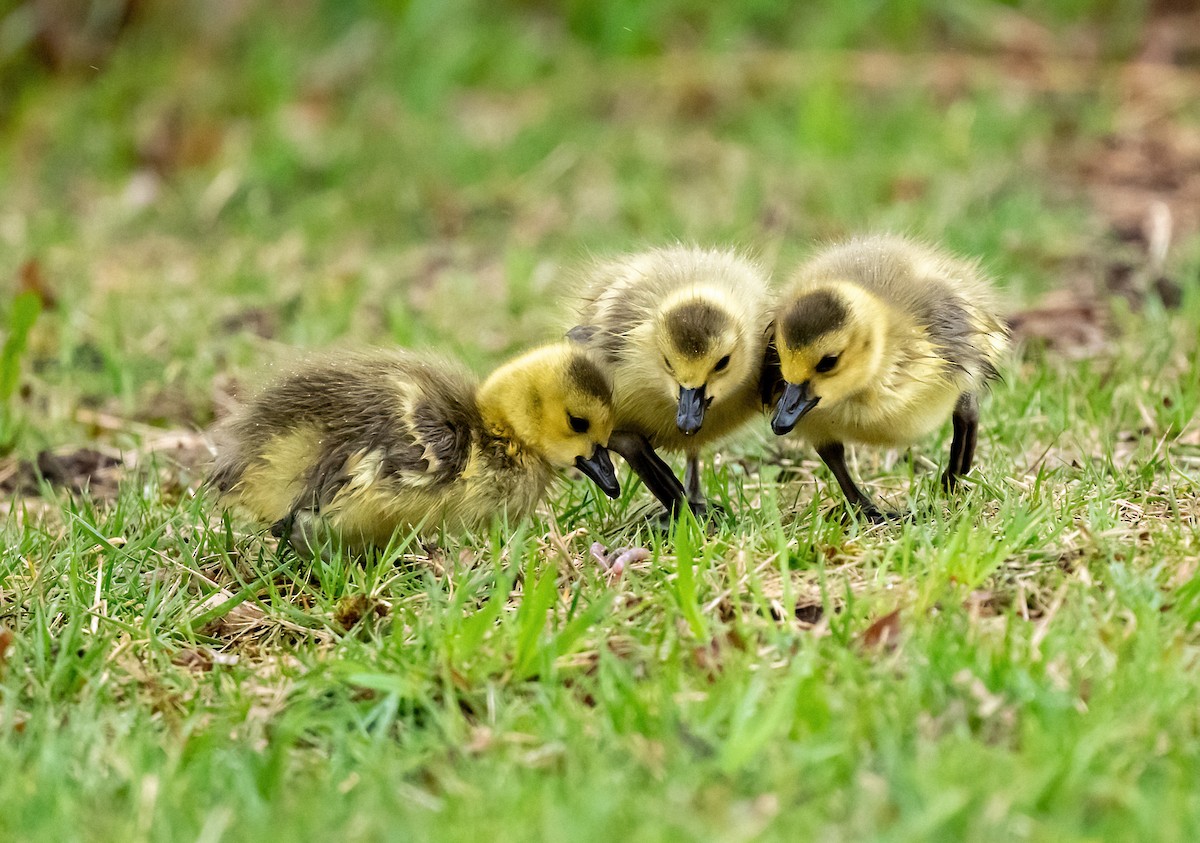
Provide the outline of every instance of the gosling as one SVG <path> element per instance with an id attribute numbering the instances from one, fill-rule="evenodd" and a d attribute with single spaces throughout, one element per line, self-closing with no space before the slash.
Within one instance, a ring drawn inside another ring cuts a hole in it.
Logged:
<path id="1" fill-rule="evenodd" d="M 229 503 L 239 503 L 302 553 L 334 537 L 350 548 L 384 547 L 398 529 L 426 535 L 440 528 L 469 531 L 498 517 L 521 518 L 533 511 L 557 470 L 574 465 L 612 498 L 620 489 L 605 445 L 613 427 L 612 382 L 600 363 L 585 350 L 564 342 L 535 349 L 503 365 L 480 385 L 462 367 L 441 359 L 408 352 L 365 352 L 330 358 L 302 366 L 264 390 L 226 427 L 212 481 Z"/>
<path id="2" fill-rule="evenodd" d="M 624 458 L 673 517 L 686 501 L 697 514 L 706 511 L 699 470 L 700 449 L 717 442 L 763 412 L 759 385 L 768 333 L 763 329 L 770 306 L 767 279 L 757 266 L 734 252 L 678 246 L 650 250 L 597 265 L 585 282 L 577 324 L 567 336 L 600 353 L 611 369 L 614 382 L 615 430 L 609 446 Z M 686 453 L 685 479 L 683 485 L 654 449 Z"/>
<path id="3" fill-rule="evenodd" d="M 892 447 L 908 445 L 953 418 L 949 464 L 941 480 L 948 490 L 971 469 L 976 444 L 979 393 L 993 378 L 1009 343 L 1008 331 L 997 314 L 993 291 L 976 263 L 962 261 L 931 247 L 900 236 L 881 235 L 856 238 L 824 250 L 803 264 L 780 295 L 774 320 L 772 351 L 777 354 L 780 378 L 772 427 L 778 436 L 793 432 L 812 443 L 834 476 L 847 500 L 873 522 L 887 517 L 853 480 L 845 462 L 845 441 Z"/>

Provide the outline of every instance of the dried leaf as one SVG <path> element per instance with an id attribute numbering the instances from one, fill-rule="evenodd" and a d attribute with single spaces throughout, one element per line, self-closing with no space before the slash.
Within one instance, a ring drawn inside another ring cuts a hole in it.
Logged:
<path id="1" fill-rule="evenodd" d="M 39 261 L 35 258 L 31 258 L 21 265 L 18 271 L 17 284 L 17 293 L 32 293 L 39 302 L 43 311 L 55 308 L 58 303 L 57 297 L 46 280 Z"/>
<path id="2" fill-rule="evenodd" d="M 349 630 L 371 615 L 382 618 L 387 616 L 390 610 L 386 603 L 378 599 L 362 594 L 355 594 L 344 597 L 338 604 L 333 617 L 334 622 L 345 630 Z"/>
<path id="3" fill-rule="evenodd" d="M 192 648 L 186 648 L 173 655 L 171 660 L 173 664 L 183 667 L 200 671 L 210 671 L 214 663 L 210 653 L 206 649 Z"/>
<path id="4" fill-rule="evenodd" d="M 722 644 L 717 638 L 713 638 L 705 645 L 694 648 L 692 653 L 694 661 L 698 668 L 711 678 L 720 674 L 723 668 Z"/>
<path id="5" fill-rule="evenodd" d="M 865 630 L 860 639 L 860 644 L 863 650 L 894 650 L 898 644 L 901 631 L 900 610 L 897 609 L 877 619 Z"/>
<path id="6" fill-rule="evenodd" d="M 740 651 L 744 652 L 747 648 L 747 643 L 734 628 L 726 633 L 721 634 L 711 639 L 708 644 L 693 648 L 693 658 L 697 666 L 710 677 L 714 677 L 723 671 L 726 657 L 731 651 Z"/>
<path id="7" fill-rule="evenodd" d="M 19 709 L 12 711 L 12 719 L 7 722 L 0 718 L 0 730 L 7 729 L 16 734 L 21 734 L 25 732 L 29 716 L 28 712 Z M 0 710 L 1 716 L 4 710 Z"/>
<path id="8" fill-rule="evenodd" d="M 198 606 L 195 614 L 195 618 L 209 618 L 202 629 L 207 635 L 231 637 L 241 635 L 260 627 L 266 627 L 271 625 L 262 609 L 250 602 L 236 602 L 233 592 L 223 588 L 213 593 Z M 213 617 L 208 617 L 209 613 L 221 609 L 231 602 L 235 603 Z"/>
<path id="9" fill-rule="evenodd" d="M 0 672 L 1 672 L 8 653 L 15 639 L 14 633 L 6 627 L 0 627 Z"/>
<path id="10" fill-rule="evenodd" d="M 976 589 L 969 594 L 963 604 L 975 617 L 992 617 L 1002 614 L 1012 605 L 1013 595 L 1007 591 L 1000 591 L 989 589 Z"/>
<path id="11" fill-rule="evenodd" d="M 1180 284 L 1166 276 L 1161 276 L 1152 281 L 1152 288 L 1166 309 L 1178 309 L 1183 303 L 1183 290 Z"/>
<path id="12" fill-rule="evenodd" d="M 134 177 L 155 186 L 151 202 L 157 194 L 157 184 L 180 169 L 208 165 L 219 153 L 224 141 L 224 134 L 220 125 L 210 120 L 197 117 L 176 104 L 159 115 L 139 144 L 138 155 L 143 168 Z"/>

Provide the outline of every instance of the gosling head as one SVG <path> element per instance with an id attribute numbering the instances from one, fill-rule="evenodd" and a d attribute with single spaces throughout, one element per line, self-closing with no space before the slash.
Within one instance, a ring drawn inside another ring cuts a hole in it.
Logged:
<path id="1" fill-rule="evenodd" d="M 663 388 L 678 405 L 676 421 L 680 432 L 692 436 L 702 428 L 706 409 L 751 376 L 754 363 L 750 346 L 752 330 L 736 305 L 727 300 L 727 295 L 715 290 L 699 288 L 687 291 L 664 302 L 653 323 L 654 343 L 659 359 L 653 364 L 661 369 Z"/>
<path id="2" fill-rule="evenodd" d="M 618 497 L 619 485 L 606 447 L 613 428 L 612 382 L 607 373 L 590 353 L 577 346 L 561 343 L 535 349 L 509 362 L 493 373 L 479 389 L 478 400 L 483 416 L 556 468 L 576 467 L 593 481 L 610 497 Z"/>
<path id="3" fill-rule="evenodd" d="M 774 337 L 785 387 L 772 419 L 772 429 L 778 436 L 790 432 L 801 418 L 817 406 L 832 407 L 869 386 L 879 375 L 883 360 L 887 316 L 882 304 L 869 293 L 850 283 L 833 283 L 808 287 L 781 301 L 775 318 Z"/>

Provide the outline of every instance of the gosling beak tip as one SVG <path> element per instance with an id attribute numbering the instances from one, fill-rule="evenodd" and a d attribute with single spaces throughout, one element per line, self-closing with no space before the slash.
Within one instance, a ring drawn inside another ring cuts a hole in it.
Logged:
<path id="1" fill-rule="evenodd" d="M 575 463 L 576 468 L 595 483 L 609 498 L 617 498 L 621 492 L 614 468 L 606 448 L 597 446 L 590 458 L 577 457 Z"/>
<path id="2" fill-rule="evenodd" d="M 677 427 L 684 435 L 691 436 L 698 432 L 702 426 L 708 402 L 706 398 L 705 387 L 701 386 L 696 388 L 680 388 L 677 418 Z"/>
<path id="3" fill-rule="evenodd" d="M 773 432 L 777 435 L 783 435 L 792 431 L 800 419 L 814 408 L 821 398 L 810 395 L 810 382 L 806 381 L 800 384 L 786 383 L 783 394 L 778 403 L 771 422 Z"/>

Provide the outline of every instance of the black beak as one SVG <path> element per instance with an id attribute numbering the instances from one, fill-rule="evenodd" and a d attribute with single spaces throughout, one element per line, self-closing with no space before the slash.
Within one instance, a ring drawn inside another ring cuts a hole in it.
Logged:
<path id="1" fill-rule="evenodd" d="M 704 385 L 697 388 L 680 388 L 677 418 L 677 425 L 679 430 L 686 435 L 692 435 L 699 431 L 703 423 L 705 410 L 707 405 Z"/>
<path id="2" fill-rule="evenodd" d="M 809 382 L 806 381 L 798 385 L 787 382 L 771 422 L 772 429 L 776 435 L 783 435 L 790 432 L 801 418 L 815 407 L 821 399 L 810 395 Z"/>
<path id="3" fill-rule="evenodd" d="M 610 498 L 618 498 L 620 491 L 619 484 L 607 449 L 598 445 L 590 458 L 577 457 L 575 465 L 581 472 L 594 482 Z"/>

